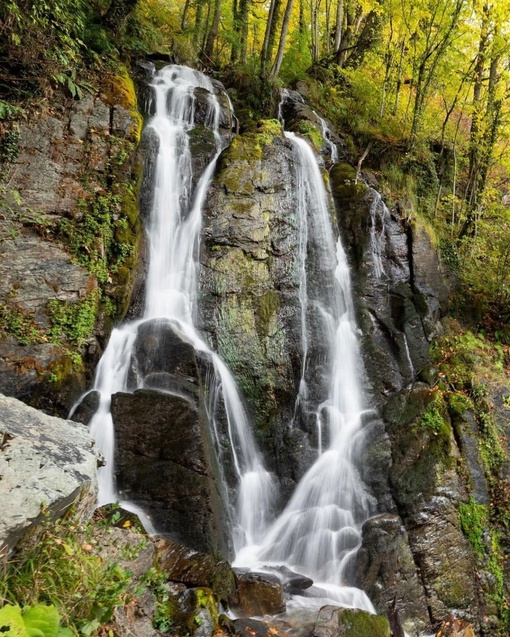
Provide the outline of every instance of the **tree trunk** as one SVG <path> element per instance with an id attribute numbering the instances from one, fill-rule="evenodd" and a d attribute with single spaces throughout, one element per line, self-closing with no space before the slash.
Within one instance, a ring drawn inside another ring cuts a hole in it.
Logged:
<path id="1" fill-rule="evenodd" d="M 186 0 L 184 6 L 181 19 L 181 30 L 184 30 L 186 26 L 187 16 L 189 9 L 190 4 L 190 0 Z"/>
<path id="2" fill-rule="evenodd" d="M 268 19 L 265 32 L 264 40 L 261 57 L 261 68 L 263 75 L 265 75 L 272 56 L 276 39 L 277 28 L 281 11 L 282 0 L 272 0 L 271 2 Z"/>
<path id="3" fill-rule="evenodd" d="M 271 71 L 271 77 L 275 79 L 278 75 L 282 64 L 285 46 L 292 10 L 293 0 L 287 0 L 287 3 L 283 21 L 279 44 L 277 53 L 276 58 Z"/>
<path id="4" fill-rule="evenodd" d="M 344 0 L 338 0 L 337 4 L 336 19 L 335 31 L 334 50 L 336 56 L 341 48 L 343 29 L 344 7 Z"/>
<path id="5" fill-rule="evenodd" d="M 210 64 L 213 58 L 214 46 L 218 31 L 220 21 L 221 13 L 221 0 L 215 0 L 215 6 L 213 18 L 211 26 L 209 31 L 204 49 L 202 55 L 202 59 L 205 64 Z"/>
<path id="6" fill-rule="evenodd" d="M 206 20 L 204 9 L 205 0 L 197 0 L 196 5 L 196 9 L 194 30 L 193 39 L 195 46 L 198 50 L 202 42 L 203 33 Z"/>

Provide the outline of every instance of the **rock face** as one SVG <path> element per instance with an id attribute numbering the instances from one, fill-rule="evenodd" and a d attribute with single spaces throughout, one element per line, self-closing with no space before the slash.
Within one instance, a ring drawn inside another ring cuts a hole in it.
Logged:
<path id="1" fill-rule="evenodd" d="M 281 137 L 278 125 L 273 123 L 273 129 L 263 125 L 255 132 L 247 133 L 234 139 L 231 145 L 220 157 L 215 177 L 211 185 L 204 215 L 204 223 L 200 295 L 201 325 L 213 346 L 229 366 L 248 401 L 249 408 L 255 418 L 258 436 L 265 448 L 272 452 L 282 446 L 283 425 L 292 415 L 296 377 L 299 372 L 298 282 L 295 249 L 297 232 L 296 219 L 293 209 L 291 168 L 292 151 L 287 141 Z"/>
<path id="2" fill-rule="evenodd" d="M 440 264 L 425 230 L 419 226 L 410 226 L 387 209 L 377 192 L 360 184 L 353 185 L 355 170 L 348 165 L 340 163 L 331 168 L 330 177 L 339 221 L 340 231 L 352 268 L 353 290 L 357 305 L 358 319 L 363 335 L 364 361 L 372 387 L 373 401 L 379 406 L 392 396 L 402 390 L 430 364 L 429 342 L 441 329 L 439 320 L 446 310 L 448 293 L 442 279 Z"/>
<path id="3" fill-rule="evenodd" d="M 138 219 L 136 201 L 137 162 L 135 151 L 141 122 L 132 85 L 127 77 L 105 75 L 98 79 L 98 89 L 95 95 L 87 93 L 79 100 L 70 102 L 56 92 L 51 111 L 42 108 L 9 132 L 16 142 L 15 151 L 0 167 L 0 390 L 54 413 L 63 414 L 85 387 L 85 375 L 96 362 L 99 348 L 96 338 L 103 336 L 109 322 L 125 312 L 131 289 L 131 269 L 137 258 Z M 105 317 L 101 300 L 108 305 L 109 318 Z M 80 356 L 85 364 L 76 364 Z"/>
<path id="4" fill-rule="evenodd" d="M 362 545 L 358 552 L 357 565 L 357 585 L 366 591 L 379 612 L 387 614 L 393 603 L 398 610 L 404 629 L 413 634 L 423 631 L 429 624 L 429 618 L 426 598 L 422 586 L 417 577 L 416 567 L 409 545 L 408 535 L 399 517 L 391 514 L 383 514 L 370 519 L 363 525 L 363 536 Z"/>
<path id="5" fill-rule="evenodd" d="M 190 586 L 204 586 L 211 589 L 218 599 L 223 603 L 230 604 L 236 595 L 236 582 L 234 572 L 226 561 L 205 553 L 201 553 L 166 538 L 157 539 L 156 545 L 158 565 L 167 573 L 170 580 L 180 582 Z"/>
<path id="6" fill-rule="evenodd" d="M 35 531 L 46 515 L 55 518 L 62 514 L 73 502 L 78 502 L 81 509 L 90 512 L 95 503 L 97 488 L 96 466 L 97 459 L 93 449 L 93 442 L 86 428 L 76 423 L 48 416 L 14 399 L 0 395 L 0 506 L 2 513 L 0 520 L 0 555 L 4 558 L 29 531 Z"/>
<path id="7" fill-rule="evenodd" d="M 172 530 L 178 540 L 197 550 L 227 555 L 229 550 L 226 529 L 227 516 L 221 496 L 221 477 L 206 412 L 207 373 L 211 373 L 210 361 L 200 353 L 177 331 L 171 321 L 147 321 L 139 328 L 132 364 L 133 373 L 149 388 L 136 391 L 132 394 L 119 393 L 112 396 L 112 416 L 116 434 L 117 452 L 115 469 L 119 493 L 142 506 L 154 520 L 156 527 Z"/>
<path id="8" fill-rule="evenodd" d="M 408 532 L 410 544 L 416 564 L 419 568 L 432 622 L 438 622 L 447 614 L 449 609 L 456 609 L 456 614 L 477 623 L 477 593 L 475 573 L 476 567 L 472 548 L 461 529 L 458 508 L 460 502 L 467 500 L 465 487 L 456 470 L 459 454 L 447 416 L 441 416 L 437 404 L 438 393 L 421 383 L 416 383 L 410 390 L 395 397 L 385 406 L 383 414 L 388 426 L 392 449 L 393 464 L 390 470 L 390 480 L 393 495 Z M 435 413 L 438 425 L 435 429 L 427 425 L 424 413 Z"/>

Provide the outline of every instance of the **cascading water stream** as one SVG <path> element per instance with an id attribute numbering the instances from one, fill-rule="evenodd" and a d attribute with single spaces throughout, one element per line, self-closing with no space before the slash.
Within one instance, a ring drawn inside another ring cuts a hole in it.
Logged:
<path id="1" fill-rule="evenodd" d="M 345 585 L 349 566 L 361 543 L 361 526 L 375 510 L 374 499 L 367 491 L 356 469 L 357 452 L 361 442 L 362 414 L 367 411 L 362 388 L 361 356 L 357 338 L 348 262 L 340 240 L 334 241 L 327 191 L 314 153 L 306 141 L 287 131 L 286 136 L 294 147 L 297 192 L 296 196 L 300 246 L 299 252 L 302 348 L 302 371 L 297 404 L 306 400 L 306 368 L 309 333 L 308 316 L 311 304 L 319 310 L 331 357 L 327 400 L 316 407 L 319 432 L 319 447 L 322 446 L 320 433 L 325 427 L 328 444 L 325 449 L 319 448 L 319 457 L 299 483 L 287 506 L 270 528 L 260 545 L 247 547 L 238 554 L 236 562 L 258 568 L 283 564 L 314 579 L 315 585 L 306 595 L 294 598 L 296 605 L 320 605 L 327 602 L 361 608 L 374 612 L 371 602 L 361 590 Z M 320 247 L 320 253 L 315 255 L 319 270 L 328 281 L 318 298 L 308 298 L 307 250 L 312 248 L 315 252 Z"/>
<path id="2" fill-rule="evenodd" d="M 144 322 L 155 319 L 171 320 L 176 329 L 198 350 L 210 354 L 216 375 L 217 391 L 223 400 L 235 469 L 239 483 L 236 501 L 229 504 L 233 513 L 233 531 L 236 548 L 243 544 L 258 541 L 269 523 L 268 514 L 274 489 L 272 477 L 264 468 L 261 457 L 256 448 L 246 415 L 234 381 L 228 369 L 218 356 L 212 352 L 193 326 L 196 312 L 198 257 L 201 225 L 201 213 L 209 182 L 223 145 L 218 128 L 220 106 L 211 81 L 201 73 L 185 67 L 174 65 L 164 68 L 155 75 L 151 86 L 154 94 L 155 113 L 148 125 L 157 137 L 158 147 L 155 170 L 153 204 L 147 228 L 149 259 L 144 313 L 141 319 L 127 323 L 113 331 L 108 345 L 97 369 L 94 387 L 100 394 L 100 405 L 91 422 L 91 430 L 99 450 L 107 461 L 106 466 L 99 470 L 99 505 L 117 500 L 114 477 L 114 430 L 110 407 L 112 394 L 134 390 L 127 385 L 138 329 Z M 195 106 L 194 90 L 198 88 L 207 91 L 208 107 L 204 124 L 212 129 L 216 142 L 216 153 L 202 174 L 193 193 L 192 157 L 187 133 L 194 128 Z M 143 387 L 143 381 L 137 379 L 137 388 Z"/>
<path id="3" fill-rule="evenodd" d="M 100 405 L 90 425 L 98 447 L 109 463 L 100 472 L 100 504 L 117 499 L 113 470 L 114 438 L 110 403 L 114 393 L 134 390 L 128 383 L 134 345 L 140 325 L 149 320 L 170 319 L 177 329 L 196 349 L 207 353 L 212 359 L 218 384 L 213 393 L 221 393 L 238 485 L 236 499 L 229 504 L 233 512 L 233 537 L 238 563 L 284 564 L 314 578 L 317 584 L 306 599 L 305 605 L 313 604 L 311 597 L 374 611 L 363 591 L 344 585 L 347 568 L 360 543 L 360 526 L 372 513 L 373 503 L 355 469 L 357 444 L 361 436 L 361 417 L 365 407 L 361 390 L 360 360 L 347 262 L 341 243 L 334 239 L 328 205 L 328 198 L 315 156 L 306 141 L 286 132 L 295 152 L 299 231 L 300 288 L 303 360 L 298 402 L 307 402 L 307 357 L 309 333 L 308 316 L 312 308 L 322 318 L 323 328 L 332 357 L 327 398 L 316 410 L 319 431 L 326 430 L 327 447 L 319 449 L 319 457 L 301 481 L 286 508 L 272 525 L 270 518 L 275 487 L 256 447 L 242 402 L 231 374 L 219 357 L 211 351 L 193 325 L 196 312 L 198 257 L 203 202 L 222 144 L 218 129 L 219 105 L 210 80 L 198 72 L 179 66 L 170 66 L 160 71 L 153 79 L 155 114 L 149 123 L 159 142 L 156 165 L 154 199 L 147 230 L 150 255 L 143 317 L 115 329 L 97 370 L 94 387 L 100 394 Z M 194 127 L 195 88 L 208 90 L 209 107 L 206 123 L 214 130 L 217 151 L 193 191 L 191 154 L 187 132 Z M 323 295 L 311 298 L 307 270 L 307 254 L 312 243 L 319 270 L 327 274 L 331 282 Z M 214 414 L 210 414 L 213 433 L 218 441 Z M 143 381 L 139 380 L 136 388 L 143 388 Z"/>

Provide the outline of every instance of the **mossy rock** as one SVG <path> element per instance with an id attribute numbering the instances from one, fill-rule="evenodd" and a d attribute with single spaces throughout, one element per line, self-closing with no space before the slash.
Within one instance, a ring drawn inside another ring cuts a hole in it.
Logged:
<path id="1" fill-rule="evenodd" d="M 195 634 L 200 627 L 208 626 L 208 634 L 211 634 L 218 626 L 218 604 L 211 589 L 203 587 L 199 588 L 189 588 L 178 596 L 170 595 L 166 605 L 165 614 L 172 622 L 172 629 L 176 631 L 176 634 L 189 635 Z"/>
<path id="2" fill-rule="evenodd" d="M 341 162 L 333 166 L 329 174 L 332 193 L 336 199 L 343 203 L 356 202 L 362 199 L 366 192 L 367 188 L 362 182 L 356 182 L 356 171 L 353 167 L 346 163 Z"/>
<path id="3" fill-rule="evenodd" d="M 243 160 L 252 161 L 261 160 L 263 156 L 263 151 L 264 147 L 273 142 L 275 138 L 282 135 L 282 128 L 278 120 L 271 119 L 257 121 L 256 127 L 234 138 L 229 146 L 222 154 L 219 164 L 220 169 L 228 165 L 232 162 Z"/>
<path id="4" fill-rule="evenodd" d="M 193 157 L 204 155 L 214 154 L 216 150 L 216 142 L 213 131 L 209 128 L 199 125 L 187 132 L 189 140 L 191 153 Z"/>
<path id="5" fill-rule="evenodd" d="M 114 75 L 106 75 L 103 80 L 101 86 L 102 100 L 111 106 L 118 105 L 130 112 L 133 119 L 133 126 L 130 132 L 130 137 L 138 143 L 140 139 L 143 123 L 143 119 L 138 110 L 136 92 L 134 83 L 126 68 L 120 68 L 120 74 Z"/>
<path id="6" fill-rule="evenodd" d="M 313 637 L 390 637 L 390 627 L 388 621 L 385 617 L 375 615 L 359 609 L 341 608 L 330 606 L 325 606 L 320 610 L 313 633 Z"/>
<path id="7" fill-rule="evenodd" d="M 295 131 L 300 135 L 308 139 L 316 150 L 320 153 L 324 140 L 322 134 L 317 125 L 307 120 L 300 120 L 298 124 L 295 128 Z"/>

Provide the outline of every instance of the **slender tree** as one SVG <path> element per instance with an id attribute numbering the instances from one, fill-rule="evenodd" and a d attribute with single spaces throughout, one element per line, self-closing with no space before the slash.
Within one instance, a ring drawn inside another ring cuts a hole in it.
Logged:
<path id="1" fill-rule="evenodd" d="M 287 0 L 287 3 L 284 16 L 280 37 L 278 48 L 275 60 L 271 70 L 271 77 L 276 78 L 279 73 L 283 59 L 284 51 L 289 27 L 293 4 L 293 0 Z"/>

